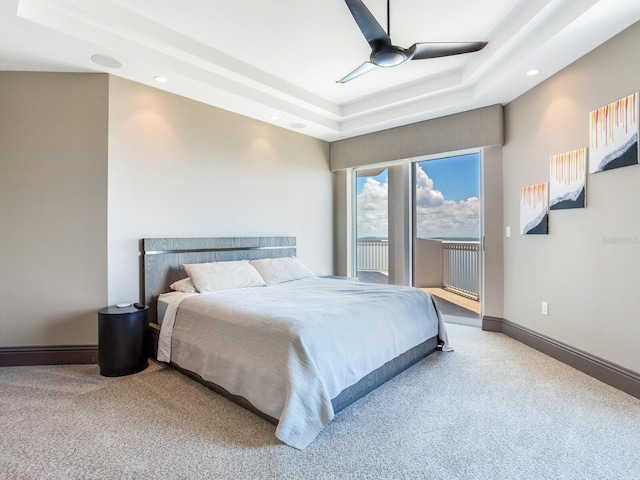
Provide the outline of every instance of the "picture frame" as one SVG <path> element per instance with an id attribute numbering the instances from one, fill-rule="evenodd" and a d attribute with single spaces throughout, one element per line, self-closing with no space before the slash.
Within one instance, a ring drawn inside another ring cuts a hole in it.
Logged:
<path id="1" fill-rule="evenodd" d="M 590 138 L 589 167 L 589 173 L 598 173 L 612 169 L 634 165 L 640 163 L 638 148 L 639 124 L 638 117 L 640 113 L 639 106 L 640 94 L 637 92 L 590 112 L 589 117 Z"/>
<path id="2" fill-rule="evenodd" d="M 524 235 L 539 234 L 549 234 L 548 223 L 548 182 L 526 186 L 520 188 L 520 233 Z"/>

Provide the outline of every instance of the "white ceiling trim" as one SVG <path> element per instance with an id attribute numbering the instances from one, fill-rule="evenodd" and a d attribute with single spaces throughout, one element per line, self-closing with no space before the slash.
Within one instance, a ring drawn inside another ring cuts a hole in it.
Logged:
<path id="1" fill-rule="evenodd" d="M 148 20 L 115 4 L 95 2 L 98 7 L 90 12 L 80 9 L 89 4 L 75 0 L 21 0 L 18 16 L 81 40 L 91 39 L 97 45 L 108 45 L 119 56 L 126 52 L 127 56 L 143 59 L 147 62 L 184 75 L 188 66 L 190 72 L 207 72 L 203 81 L 209 82 L 214 81 L 213 86 L 234 92 L 230 85 L 241 84 L 250 89 L 259 90 L 266 94 L 272 95 L 336 117 L 340 114 L 338 106 L 322 98 L 203 44 Z M 126 25 L 135 25 L 134 29 Z M 259 101 L 265 101 L 263 95 Z"/>

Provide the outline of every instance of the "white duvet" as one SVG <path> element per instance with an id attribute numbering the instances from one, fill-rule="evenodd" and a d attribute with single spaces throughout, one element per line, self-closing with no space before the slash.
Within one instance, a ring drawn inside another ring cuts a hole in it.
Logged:
<path id="1" fill-rule="evenodd" d="M 416 288 L 369 284 L 336 279 L 309 278 L 271 286 L 240 289 L 204 294 L 171 293 L 162 295 L 160 299 L 169 304 L 161 328 L 157 360 L 173 363 L 198 374 L 204 379 L 219 385 L 231 393 L 245 398 L 261 411 L 278 420 L 276 435 L 282 442 L 299 449 L 305 448 L 334 416 L 331 399 L 366 375 L 413 347 L 438 334 L 445 343 L 444 350 L 449 350 L 444 325 L 428 293 Z"/>

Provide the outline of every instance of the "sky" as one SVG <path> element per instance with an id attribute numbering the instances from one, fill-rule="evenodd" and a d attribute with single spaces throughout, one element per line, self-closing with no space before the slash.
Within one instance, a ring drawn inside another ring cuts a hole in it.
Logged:
<path id="1" fill-rule="evenodd" d="M 417 235 L 421 238 L 464 237 L 479 238 L 479 215 L 480 211 L 479 196 L 479 154 L 468 155 L 420 162 L 416 166 L 416 189 L 415 193 L 417 212 Z M 379 175 L 374 177 L 357 178 L 357 199 L 358 213 L 357 218 L 358 238 L 371 237 L 388 238 L 387 204 L 388 194 L 387 169 Z"/>

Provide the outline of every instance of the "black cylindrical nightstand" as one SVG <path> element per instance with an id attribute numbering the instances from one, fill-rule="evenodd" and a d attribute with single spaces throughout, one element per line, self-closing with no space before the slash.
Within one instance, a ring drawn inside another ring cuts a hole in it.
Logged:
<path id="1" fill-rule="evenodd" d="M 141 371 L 148 366 L 148 354 L 146 342 L 148 323 L 148 306 L 138 309 L 132 305 L 120 308 L 113 306 L 102 309 L 98 313 L 98 334 L 99 345 L 98 360 L 101 375 L 110 377 L 127 375 Z"/>

